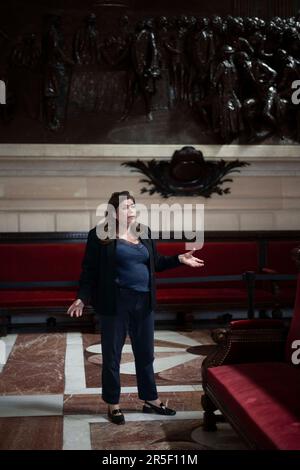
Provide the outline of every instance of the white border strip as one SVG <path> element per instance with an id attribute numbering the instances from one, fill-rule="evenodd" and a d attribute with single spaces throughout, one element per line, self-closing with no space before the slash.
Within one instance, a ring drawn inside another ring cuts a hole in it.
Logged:
<path id="1" fill-rule="evenodd" d="M 86 381 L 84 363 L 84 353 L 82 337 L 82 333 L 67 333 L 66 340 L 65 368 L 65 389 L 73 392 L 71 393 L 78 393 L 78 390 L 86 390 Z"/>
<path id="2" fill-rule="evenodd" d="M 5 362 L 0 364 L 0 374 L 5 366 L 5 365 L 8 361 L 10 354 L 14 346 L 18 335 L 16 334 L 10 334 L 8 335 L 0 338 L 0 340 L 4 342 L 5 344 Z"/>
<path id="3" fill-rule="evenodd" d="M 8 157 L 19 159 L 24 157 L 28 157 L 40 159 L 65 159 L 70 160 L 70 158 L 105 160 L 115 159 L 128 159 L 160 157 L 162 159 L 169 159 L 175 151 L 188 144 L 166 145 L 118 145 L 82 144 L 0 144 L 0 159 L 4 159 Z M 211 145 L 196 145 L 195 143 L 194 147 L 202 151 L 205 157 L 213 159 L 219 159 L 223 157 L 244 159 L 251 160 L 280 160 L 284 159 L 293 160 L 300 160 L 300 145 Z"/>
<path id="4" fill-rule="evenodd" d="M 46 394 L 44 395 L 12 395 L 0 396 L 0 417 L 21 417 L 28 416 L 26 417 L 43 416 L 63 416 L 63 394 Z"/>

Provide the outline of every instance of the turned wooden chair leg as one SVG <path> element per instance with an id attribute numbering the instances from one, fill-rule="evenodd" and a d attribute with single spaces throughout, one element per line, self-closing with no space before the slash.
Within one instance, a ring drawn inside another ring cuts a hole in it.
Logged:
<path id="1" fill-rule="evenodd" d="M 178 327 L 185 331 L 191 331 L 193 330 L 194 314 L 191 312 L 179 311 L 181 312 L 177 312 L 176 319 L 176 323 Z"/>
<path id="2" fill-rule="evenodd" d="M 283 317 L 283 312 L 278 304 L 277 306 L 273 308 L 272 312 L 271 312 L 273 320 L 274 319 L 282 319 Z"/>
<path id="3" fill-rule="evenodd" d="M 203 423 L 203 430 L 208 432 L 212 432 L 217 431 L 217 427 L 216 424 L 217 420 L 217 416 L 213 412 L 217 410 L 217 408 L 211 400 L 205 393 L 201 398 L 201 403 L 204 410 Z"/>
<path id="4" fill-rule="evenodd" d="M 262 308 L 260 308 L 259 311 L 258 316 L 260 319 L 264 319 L 269 318 L 269 316 L 266 309 Z"/>

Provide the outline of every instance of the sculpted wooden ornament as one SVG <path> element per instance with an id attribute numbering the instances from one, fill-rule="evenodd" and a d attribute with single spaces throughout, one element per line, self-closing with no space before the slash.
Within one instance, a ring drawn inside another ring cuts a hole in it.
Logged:
<path id="1" fill-rule="evenodd" d="M 122 165 L 135 169 L 133 171 L 146 175 L 148 179 L 141 179 L 140 182 L 146 183 L 150 186 L 141 188 L 141 194 L 146 192 L 151 195 L 158 192 L 162 197 L 167 198 L 173 196 L 201 196 L 208 198 L 215 193 L 221 195 L 230 193 L 230 187 L 222 188 L 221 186 L 225 183 L 233 182 L 231 178 L 225 177 L 234 172 L 239 172 L 238 168 L 247 166 L 249 163 L 236 160 L 227 162 L 222 159 L 218 161 L 205 161 L 202 152 L 190 146 L 186 146 L 181 149 L 174 152 L 170 162 L 158 161 L 155 158 L 148 162 L 144 162 L 138 159 L 136 162 L 123 162 Z"/>

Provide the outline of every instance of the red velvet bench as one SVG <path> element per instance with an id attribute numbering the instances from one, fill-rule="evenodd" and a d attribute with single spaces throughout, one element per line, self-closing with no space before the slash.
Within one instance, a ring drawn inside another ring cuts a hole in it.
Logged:
<path id="1" fill-rule="evenodd" d="M 300 450 L 300 365 L 292 362 L 292 356 L 295 351 L 295 339 L 300 345 L 300 275 L 299 273 L 293 319 L 288 333 L 282 321 L 272 319 L 264 320 L 260 319 L 239 321 L 232 322 L 227 330 L 217 330 L 212 334 L 218 345 L 215 351 L 207 357 L 202 366 L 202 371 L 204 394 L 201 399 L 204 410 L 204 430 L 209 431 L 217 431 L 216 423 L 219 417 L 214 413 L 218 408 L 243 439 L 249 448 L 265 450 Z M 297 252 L 298 264 L 300 267 L 300 246 Z"/>
<path id="2" fill-rule="evenodd" d="M 43 242 L 39 241 L 26 243 L 0 243 L 0 257 L 1 261 L 0 278 L 0 326 L 3 334 L 5 334 L 9 323 L 11 314 L 26 313 L 33 315 L 40 313 L 42 309 L 48 308 L 50 312 L 56 314 L 61 310 L 65 312 L 66 307 L 72 303 L 76 295 L 82 260 L 86 243 Z M 55 320 L 52 314 L 48 320 L 50 325 Z M 59 310 L 59 306 L 64 308 Z"/>
<path id="3" fill-rule="evenodd" d="M 58 309 L 63 313 L 76 297 L 79 278 L 86 240 L 86 232 L 76 234 L 7 234 L 0 236 L 0 255 L 1 259 L 0 278 L 0 323 L 4 332 L 12 312 L 16 313 L 28 311 L 31 315 L 39 312 L 41 308 Z M 274 297 L 270 289 L 257 287 L 255 293 L 255 306 L 253 301 L 254 293 L 253 275 L 260 272 L 260 250 L 258 240 L 244 241 L 208 241 L 204 245 L 203 249 L 196 252 L 196 256 L 205 260 L 205 268 L 194 269 L 183 265 L 177 268 L 156 274 L 158 309 L 176 310 L 178 320 L 191 321 L 194 310 L 225 308 L 246 308 L 250 317 L 254 316 L 254 307 L 266 307 L 274 305 Z M 185 252 L 185 243 L 181 241 L 157 241 L 158 252 L 165 255 Z"/>
<path id="4" fill-rule="evenodd" d="M 191 321 L 193 317 L 192 310 L 237 309 L 247 309 L 249 317 L 254 317 L 254 307 L 268 307 L 274 305 L 274 296 L 269 288 L 259 287 L 254 291 L 253 275 L 259 272 L 259 244 L 255 241 L 207 241 L 201 250 L 195 251 L 195 256 L 205 261 L 205 267 L 196 269 L 184 265 L 166 272 L 157 273 L 157 294 L 158 304 L 162 309 L 166 304 L 169 309 L 176 309 L 178 314 Z M 170 242 L 157 241 L 157 248 L 162 255 L 170 255 L 186 251 L 184 243 L 176 241 Z"/>

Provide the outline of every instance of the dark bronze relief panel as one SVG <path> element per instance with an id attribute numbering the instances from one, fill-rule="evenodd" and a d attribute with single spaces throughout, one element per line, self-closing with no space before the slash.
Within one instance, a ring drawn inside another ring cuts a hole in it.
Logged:
<path id="1" fill-rule="evenodd" d="M 0 106 L 0 142 L 142 144 L 258 144 L 295 144 L 300 142 L 300 105 L 291 97 L 300 95 L 294 85 L 300 77 L 300 2 L 296 0 L 236 0 L 201 2 L 190 0 L 182 8 L 182 2 L 174 1 L 171 7 L 163 0 L 157 5 L 149 1 L 108 2 L 96 1 L 41 1 L 29 0 L 25 2 L 10 0 L 3 9 L 0 27 L 0 78 L 6 85 L 6 104 Z"/>

